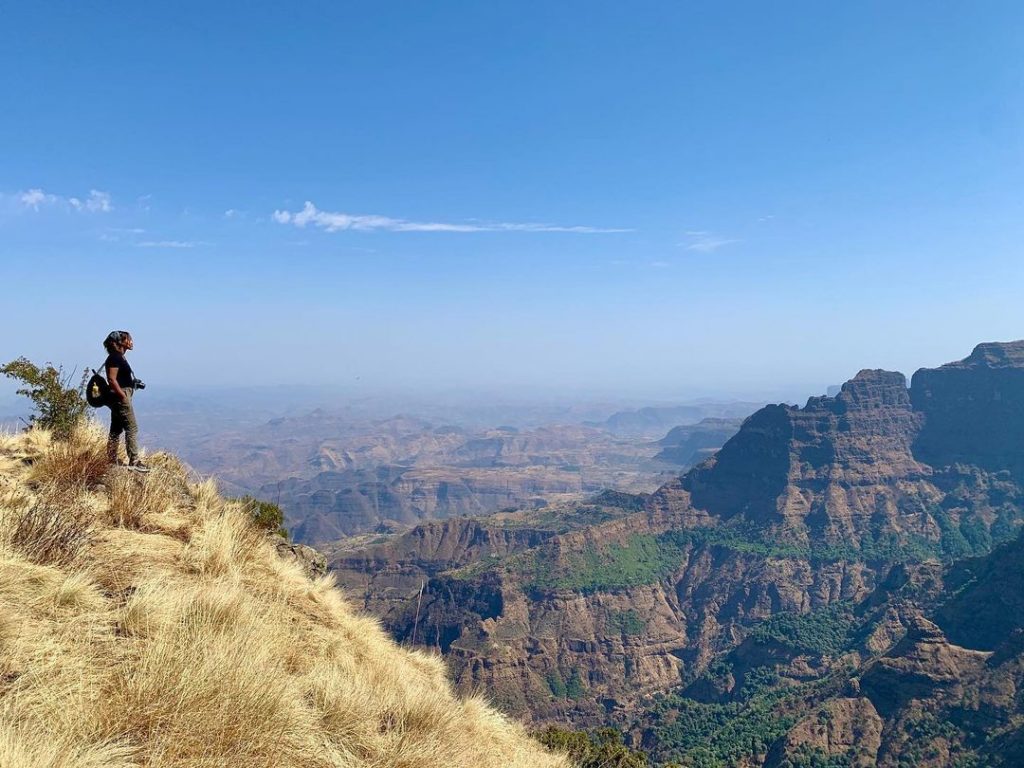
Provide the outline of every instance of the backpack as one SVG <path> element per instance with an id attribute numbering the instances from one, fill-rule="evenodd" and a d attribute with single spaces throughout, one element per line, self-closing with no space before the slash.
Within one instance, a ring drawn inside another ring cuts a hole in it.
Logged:
<path id="1" fill-rule="evenodd" d="M 110 389 L 109 384 L 104 376 L 93 368 L 93 375 L 89 380 L 86 386 L 86 399 L 89 405 L 94 408 L 99 408 L 109 405 L 110 397 Z"/>

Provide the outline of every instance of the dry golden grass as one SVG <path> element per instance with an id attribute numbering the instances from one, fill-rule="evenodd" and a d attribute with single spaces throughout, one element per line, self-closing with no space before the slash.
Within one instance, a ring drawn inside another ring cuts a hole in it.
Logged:
<path id="1" fill-rule="evenodd" d="M 86 489 L 94 487 L 102 481 L 110 466 L 106 450 L 106 440 L 97 424 L 86 424 L 75 430 L 68 441 L 51 441 L 47 433 L 41 430 L 32 430 L 33 439 L 29 443 L 44 446 L 37 454 L 29 452 L 25 458 L 31 460 L 34 467 L 28 479 L 47 483 L 62 489 Z"/>
<path id="2" fill-rule="evenodd" d="M 96 475 L 88 458 L 103 447 L 103 435 L 80 433 L 73 448 L 54 444 L 43 434 L 0 436 L 0 766 L 7 768 L 470 768 L 567 768 L 568 763 L 529 740 L 523 729 L 478 700 L 455 697 L 439 658 L 397 647 L 372 620 L 350 610 L 330 578 L 311 581 L 296 564 L 280 559 L 265 536 L 253 528 L 241 508 L 220 498 L 212 483 L 189 483 L 178 461 L 153 456 L 154 471 L 144 478 L 116 469 Z"/>

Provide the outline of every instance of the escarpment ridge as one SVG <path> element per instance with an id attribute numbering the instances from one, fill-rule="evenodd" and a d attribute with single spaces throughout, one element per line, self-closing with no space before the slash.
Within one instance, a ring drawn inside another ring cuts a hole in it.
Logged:
<path id="1" fill-rule="evenodd" d="M 743 764 L 766 764 L 786 733 L 819 704 L 845 723 L 822 735 L 807 722 L 792 735 L 788 756 L 846 745 L 856 732 L 880 741 L 872 759 L 898 760 L 909 728 L 890 719 L 906 701 L 887 708 L 881 695 L 870 698 L 884 729 L 839 671 L 838 661 L 875 672 L 879 692 L 893 679 L 901 690 L 910 678 L 882 674 L 887 654 L 903 659 L 909 627 L 925 627 L 931 609 L 945 598 L 923 587 L 890 587 L 900 572 L 911 585 L 966 558 L 980 557 L 1017 536 L 1024 518 L 1024 342 L 981 344 L 963 361 L 918 372 L 908 382 L 901 373 L 870 369 L 859 372 L 833 397 L 811 397 L 803 407 L 772 405 L 755 412 L 715 455 L 649 496 L 620 499 L 619 509 L 577 504 L 568 530 L 525 511 L 507 525 L 548 531 L 505 552 L 489 550 L 440 564 L 416 545 L 417 531 L 395 543 L 370 545 L 333 562 L 343 583 L 359 583 L 366 605 L 377 612 L 382 592 L 359 571 L 358 558 L 376 558 L 379 573 L 390 565 L 382 547 L 401 548 L 404 566 L 420 569 L 412 583 L 389 583 L 384 620 L 392 634 L 443 650 L 464 689 L 485 686 L 503 707 L 539 722 L 568 719 L 583 725 L 631 723 L 635 739 L 661 758 L 690 759 L 703 737 L 679 724 L 681 710 L 717 723 L 726 711 L 749 706 L 772 738 L 750 740 Z M 806 692 L 785 706 L 763 704 L 770 691 L 780 702 L 789 688 Z M 996 633 L 1001 639 L 1017 625 L 1012 610 Z M 937 636 L 924 633 L 920 653 L 931 654 Z M 411 605 L 423 584 L 418 612 Z M 957 660 L 979 658 L 950 651 Z"/>

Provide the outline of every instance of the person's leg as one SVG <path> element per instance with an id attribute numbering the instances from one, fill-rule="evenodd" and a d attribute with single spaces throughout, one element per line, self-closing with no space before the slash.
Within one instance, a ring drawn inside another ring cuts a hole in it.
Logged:
<path id="1" fill-rule="evenodd" d="M 110 405 L 111 415 L 111 420 L 107 448 L 108 459 L 112 464 L 116 464 L 118 459 L 118 449 L 121 435 L 125 430 L 125 425 L 120 403 L 115 403 Z"/>
<path id="2" fill-rule="evenodd" d="M 126 447 L 129 463 L 134 464 L 138 462 L 138 454 L 137 437 L 138 429 L 132 403 L 133 390 L 127 388 L 126 392 L 128 397 L 123 406 L 123 415 Z"/>

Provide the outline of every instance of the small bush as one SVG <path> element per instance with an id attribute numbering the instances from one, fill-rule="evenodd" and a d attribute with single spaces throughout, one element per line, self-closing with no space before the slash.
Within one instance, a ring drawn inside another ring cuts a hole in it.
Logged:
<path id="1" fill-rule="evenodd" d="M 82 548 L 88 544 L 92 537 L 93 521 L 89 514 L 80 507 L 60 508 L 45 504 L 37 504 L 18 512 L 11 533 L 11 545 L 32 562 L 42 565 L 65 566 L 73 562 Z"/>
<path id="2" fill-rule="evenodd" d="M 574 668 L 569 678 L 566 682 L 566 695 L 569 699 L 578 700 L 584 697 L 585 693 L 585 687 L 578 669 Z"/>
<path id="3" fill-rule="evenodd" d="M 29 424 L 51 430 L 57 440 L 69 439 L 84 416 L 87 404 L 82 394 L 85 379 L 77 386 L 72 386 L 73 374 L 65 374 L 62 367 L 48 363 L 42 368 L 22 357 L 0 367 L 0 373 L 24 384 L 16 393 L 30 398 L 37 413 L 30 415 Z"/>
<path id="4" fill-rule="evenodd" d="M 284 526 L 284 515 L 279 505 L 257 499 L 251 496 L 247 495 L 237 499 L 257 527 L 270 533 L 275 534 L 287 539 L 289 535 L 287 530 Z"/>

